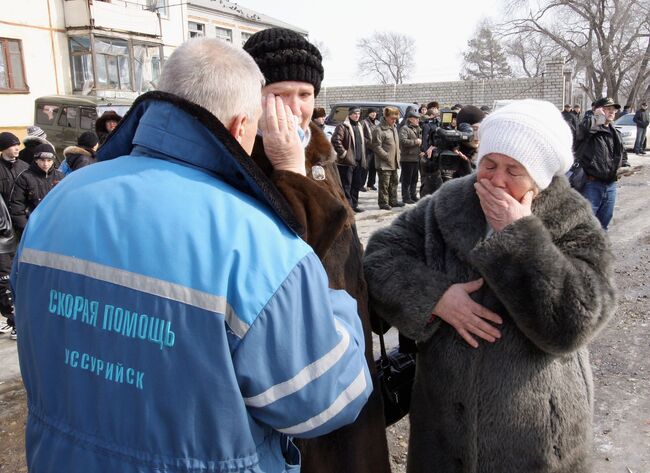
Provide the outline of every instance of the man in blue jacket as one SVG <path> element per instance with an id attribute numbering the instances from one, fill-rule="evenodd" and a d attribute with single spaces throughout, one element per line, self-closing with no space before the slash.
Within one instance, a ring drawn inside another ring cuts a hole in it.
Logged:
<path id="1" fill-rule="evenodd" d="M 20 365 L 28 395 L 29 413 L 26 436 L 28 467 L 35 472 L 279 472 L 299 470 L 299 456 L 290 437 L 317 437 L 353 421 L 373 390 L 364 357 L 363 335 L 355 301 L 344 291 L 329 290 L 325 271 L 310 247 L 299 238 L 288 204 L 250 158 L 260 116 L 265 126 L 264 139 L 284 143 L 289 149 L 302 147 L 289 111 L 280 98 L 269 96 L 260 110 L 262 76 L 256 64 L 243 50 L 206 37 L 183 44 L 166 62 L 158 90 L 141 96 L 98 153 L 98 163 L 71 174 L 47 196 L 31 216 L 18 252 L 12 278 L 16 299 Z M 305 173 L 304 162 L 273 162 L 277 170 Z"/>

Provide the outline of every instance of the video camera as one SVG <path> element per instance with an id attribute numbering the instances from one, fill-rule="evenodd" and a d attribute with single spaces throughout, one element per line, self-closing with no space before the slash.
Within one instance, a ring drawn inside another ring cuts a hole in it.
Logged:
<path id="1" fill-rule="evenodd" d="M 461 144 L 466 143 L 470 143 L 473 138 L 473 132 L 470 128 L 461 127 L 460 131 L 457 122 L 457 112 L 449 109 L 443 109 L 441 112 L 441 125 L 436 129 L 434 137 L 434 146 L 436 147 L 435 158 L 438 164 L 441 176 L 443 182 L 450 180 L 463 164 L 462 159 L 456 153 Z"/>
<path id="2" fill-rule="evenodd" d="M 461 131 L 457 129 L 457 112 L 447 109 L 443 109 L 441 112 L 441 124 L 436 130 L 434 141 L 434 145 L 438 150 L 438 154 L 447 151 L 452 151 L 457 148 L 458 148 L 461 143 L 469 143 L 473 137 L 473 133 L 470 131 Z"/>

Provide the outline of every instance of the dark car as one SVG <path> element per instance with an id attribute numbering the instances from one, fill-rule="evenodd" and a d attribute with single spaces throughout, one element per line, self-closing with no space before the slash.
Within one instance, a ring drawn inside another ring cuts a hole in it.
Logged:
<path id="1" fill-rule="evenodd" d="M 330 111 L 325 121 L 325 127 L 324 132 L 330 139 L 336 126 L 347 118 L 350 106 L 358 106 L 361 110 L 361 116 L 363 120 L 366 116 L 370 108 L 378 109 L 378 120 L 382 116 L 384 107 L 391 106 L 400 110 L 400 119 L 404 116 L 408 107 L 413 107 L 418 108 L 418 105 L 411 103 L 387 102 L 359 101 L 351 101 L 347 102 L 338 102 L 331 105 Z"/>

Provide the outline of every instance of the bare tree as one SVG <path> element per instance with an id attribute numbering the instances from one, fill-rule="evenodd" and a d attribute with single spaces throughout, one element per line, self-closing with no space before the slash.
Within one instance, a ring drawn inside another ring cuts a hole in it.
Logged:
<path id="1" fill-rule="evenodd" d="M 363 38 L 358 41 L 356 46 L 360 57 L 359 62 L 359 74 L 372 77 L 382 84 L 402 84 L 409 76 L 414 66 L 415 40 L 411 37 L 403 34 L 392 32 L 381 33 L 375 32 L 369 37 Z"/>
<path id="2" fill-rule="evenodd" d="M 648 81 L 648 61 L 650 54 L 648 43 L 650 36 L 650 0 L 509 0 L 506 14 L 509 19 L 500 26 L 502 35 L 525 44 L 542 38 L 550 41 L 558 47 L 574 66 L 581 86 L 590 97 L 595 98 L 607 94 L 617 100 L 628 94 L 628 101 L 632 100 Z"/>
<path id="3" fill-rule="evenodd" d="M 529 34 L 525 36 L 513 38 L 512 37 L 505 41 L 504 48 L 506 53 L 509 57 L 514 76 L 519 77 L 540 77 L 544 71 L 545 63 L 549 58 L 558 56 L 561 52 L 561 48 L 544 36 L 540 35 Z"/>
<path id="4" fill-rule="evenodd" d="M 487 20 L 483 20 L 479 25 L 474 37 L 468 41 L 468 48 L 463 55 L 463 69 L 460 75 L 461 80 L 492 79 L 503 78 L 512 76 L 512 72 L 507 60 L 506 55 L 501 45 L 492 33 L 492 26 Z"/>
<path id="5" fill-rule="evenodd" d="M 314 40 L 311 40 L 312 44 L 317 47 L 320 52 L 323 59 L 323 60 L 327 60 L 331 59 L 331 52 L 329 48 L 327 46 L 324 41 L 316 39 L 312 39 Z"/>

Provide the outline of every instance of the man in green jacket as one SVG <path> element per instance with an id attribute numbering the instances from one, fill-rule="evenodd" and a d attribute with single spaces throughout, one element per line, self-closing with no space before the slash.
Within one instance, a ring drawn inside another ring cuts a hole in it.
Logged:
<path id="1" fill-rule="evenodd" d="M 385 107 L 382 121 L 373 131 L 372 146 L 375 156 L 375 161 L 377 172 L 379 176 L 379 183 L 378 202 L 380 209 L 389 210 L 393 207 L 401 207 L 405 204 L 397 200 L 398 173 L 400 157 L 399 140 L 396 124 L 399 117 L 399 109 L 392 107 Z"/>

